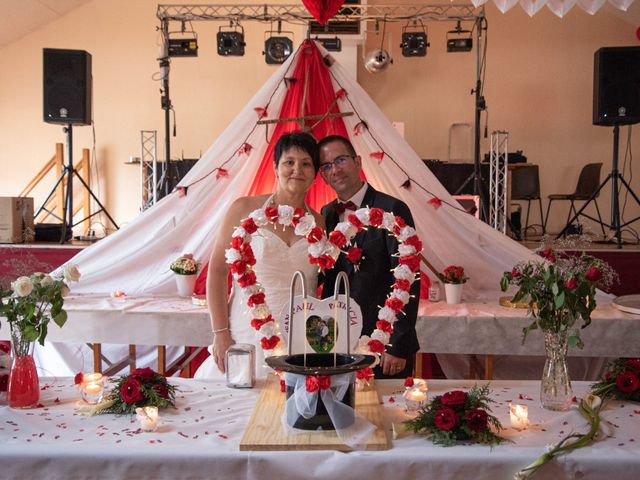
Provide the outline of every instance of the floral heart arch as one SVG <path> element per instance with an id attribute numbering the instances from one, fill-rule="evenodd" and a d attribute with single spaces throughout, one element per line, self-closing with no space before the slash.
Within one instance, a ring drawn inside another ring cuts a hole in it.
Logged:
<path id="1" fill-rule="evenodd" d="M 287 354 L 286 342 L 266 303 L 265 294 L 252 267 L 257 263 L 250 244 L 253 232 L 270 224 L 294 227 L 296 235 L 304 236 L 308 242 L 309 262 L 321 268 L 333 268 L 342 248 L 350 244 L 352 238 L 367 227 L 384 228 L 398 239 L 399 264 L 393 271 L 395 280 L 384 306 L 379 310 L 376 328 L 370 336 L 361 336 L 355 349 L 358 354 L 379 354 L 383 353 L 393 331 L 393 324 L 404 307 L 409 302 L 411 286 L 415 280 L 419 267 L 422 244 L 414 228 L 407 226 L 402 218 L 378 208 L 361 208 L 351 214 L 327 236 L 321 227 L 316 226 L 314 217 L 302 209 L 285 205 L 269 206 L 255 210 L 234 230 L 230 248 L 225 251 L 226 260 L 234 278 L 242 290 L 252 314 L 251 326 L 257 331 L 265 356 Z"/>

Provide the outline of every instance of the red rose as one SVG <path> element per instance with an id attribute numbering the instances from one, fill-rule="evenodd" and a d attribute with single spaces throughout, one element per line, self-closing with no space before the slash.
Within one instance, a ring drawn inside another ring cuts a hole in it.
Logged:
<path id="1" fill-rule="evenodd" d="M 300 220 L 305 214 L 305 210 L 299 207 L 295 207 L 293 216 L 292 220 L 293 227 L 297 226 Z"/>
<path id="2" fill-rule="evenodd" d="M 11 345 L 9 341 L 0 341 L 0 351 L 8 354 L 9 352 L 10 354 L 11 346 Z"/>
<path id="3" fill-rule="evenodd" d="M 511 272 L 511 277 L 514 278 L 518 278 L 521 274 L 519 270 L 515 267 L 514 267 Z"/>
<path id="4" fill-rule="evenodd" d="M 230 270 L 233 274 L 240 275 L 244 274 L 247 268 L 247 263 L 241 260 L 237 260 L 229 265 Z"/>
<path id="5" fill-rule="evenodd" d="M 578 283 L 576 279 L 572 277 L 572 278 L 567 279 L 565 282 L 565 288 L 572 290 L 578 287 Z"/>
<path id="6" fill-rule="evenodd" d="M 637 359 L 629 359 L 625 361 L 626 366 L 631 368 L 637 371 L 640 371 L 640 358 L 635 358 Z"/>
<path id="7" fill-rule="evenodd" d="M 441 404 L 452 407 L 463 406 L 467 399 L 467 393 L 462 391 L 454 390 L 456 391 L 451 391 L 444 394 L 441 398 Z"/>
<path id="8" fill-rule="evenodd" d="M 413 246 L 417 252 L 421 252 L 423 248 L 423 245 L 421 241 L 417 235 L 413 235 L 405 240 L 403 243 L 406 245 Z"/>
<path id="9" fill-rule="evenodd" d="M 263 304 L 265 301 L 265 296 L 264 292 L 260 292 L 250 296 L 247 302 L 248 307 L 253 307 L 258 304 Z"/>
<path id="10" fill-rule="evenodd" d="M 333 257 L 329 255 L 322 255 L 322 256 L 316 259 L 316 263 L 320 268 L 325 269 L 332 269 L 335 263 L 335 261 Z"/>
<path id="11" fill-rule="evenodd" d="M 311 243 L 315 243 L 319 241 L 323 238 L 324 233 L 322 228 L 316 226 L 308 233 L 306 237 L 308 242 Z"/>
<path id="12" fill-rule="evenodd" d="M 419 254 L 410 254 L 412 255 L 407 255 L 399 258 L 399 263 L 408 266 L 411 271 L 416 272 L 419 268 L 419 266 L 421 259 Z"/>
<path id="13" fill-rule="evenodd" d="M 245 287 L 250 285 L 254 285 L 257 281 L 255 272 L 251 271 L 246 273 L 237 279 L 239 286 L 244 288 Z"/>
<path id="14" fill-rule="evenodd" d="M 333 230 L 335 231 L 330 232 L 329 237 L 328 236 L 329 241 L 335 245 L 339 248 L 341 248 L 346 245 L 347 241 L 346 237 L 343 233 L 337 230 Z"/>
<path id="15" fill-rule="evenodd" d="M 542 257 L 553 263 L 557 262 L 556 261 L 556 257 L 552 249 L 550 248 L 545 248 L 538 254 Z"/>
<path id="16" fill-rule="evenodd" d="M 402 228 L 407 227 L 406 223 L 403 218 L 399 216 L 395 216 L 395 224 L 393 228 L 393 232 L 395 235 L 399 235 Z"/>
<path id="17" fill-rule="evenodd" d="M 394 283 L 392 288 L 407 291 L 409 291 L 412 283 L 405 279 L 396 279 L 395 283 Z"/>
<path id="18" fill-rule="evenodd" d="M 305 377 L 305 384 L 306 390 L 308 393 L 312 393 L 318 391 L 319 387 L 319 381 L 317 376 L 310 375 Z"/>
<path id="19" fill-rule="evenodd" d="M 587 280 L 592 281 L 590 282 L 595 282 L 601 279 L 602 275 L 602 273 L 598 267 L 594 266 L 591 266 L 587 271 L 585 276 Z"/>
<path id="20" fill-rule="evenodd" d="M 389 322 L 385 320 L 378 320 L 376 323 L 376 328 L 377 328 L 382 331 L 388 333 L 392 333 L 393 331 L 393 327 L 390 322 Z"/>
<path id="21" fill-rule="evenodd" d="M 271 315 L 270 315 L 263 319 L 257 318 L 252 319 L 251 322 L 251 327 L 255 329 L 256 330 L 260 330 L 261 327 L 266 323 L 270 321 L 274 321 Z"/>
<path id="22" fill-rule="evenodd" d="M 83 380 L 83 374 L 84 373 L 80 372 L 76 374 L 74 378 L 74 384 L 77 385 L 81 384 Z"/>
<path id="23" fill-rule="evenodd" d="M 414 384 L 415 383 L 413 377 L 407 377 L 404 382 L 404 386 L 407 387 L 412 387 Z"/>
<path id="24" fill-rule="evenodd" d="M 382 209 L 378 208 L 371 208 L 370 210 L 369 221 L 370 225 L 377 227 L 379 227 L 382 223 L 383 215 L 384 211 Z"/>
<path id="25" fill-rule="evenodd" d="M 242 227 L 247 233 L 252 234 L 256 232 L 258 228 L 258 226 L 257 226 L 252 218 L 246 218 L 241 224 Z"/>
<path id="26" fill-rule="evenodd" d="M 168 389 L 167 389 L 166 385 L 165 385 L 161 383 L 156 383 L 158 384 L 153 385 L 153 389 L 157 392 L 160 397 L 166 399 L 169 397 Z"/>
<path id="27" fill-rule="evenodd" d="M 4 392 L 7 391 L 8 387 L 9 374 L 4 374 L 4 375 L 0 375 L 0 392 Z"/>
<path id="28" fill-rule="evenodd" d="M 254 254 L 250 244 L 246 243 L 248 244 L 243 244 L 241 248 L 240 247 L 240 252 L 243 256 L 243 260 L 249 265 L 255 265 L 255 262 L 256 263 Z"/>
<path id="29" fill-rule="evenodd" d="M 331 384 L 331 377 L 329 376 L 318 376 L 319 386 L 320 390 L 326 390 L 330 388 Z"/>
<path id="30" fill-rule="evenodd" d="M 136 379 L 132 377 L 123 382 L 120 389 L 120 393 L 123 401 L 129 405 L 133 404 L 144 399 L 141 389 L 141 383 Z"/>
<path id="31" fill-rule="evenodd" d="M 640 381 L 635 373 L 631 371 L 624 371 L 617 375 L 616 380 L 616 385 L 618 389 L 625 393 L 631 393 L 636 391 L 640 386 Z"/>
<path id="32" fill-rule="evenodd" d="M 356 378 L 359 379 L 367 381 L 371 378 L 372 378 L 374 374 L 372 369 L 368 367 L 356 371 Z"/>
<path id="33" fill-rule="evenodd" d="M 364 225 L 363 224 L 355 214 L 349 214 L 347 218 L 348 221 L 355 227 L 356 227 L 358 232 L 362 231 L 364 229 Z"/>
<path id="34" fill-rule="evenodd" d="M 274 223 L 277 221 L 278 217 L 278 208 L 273 206 L 268 206 L 264 211 L 265 215 L 270 222 Z"/>
<path id="35" fill-rule="evenodd" d="M 484 431 L 487 427 L 488 423 L 488 416 L 486 411 L 481 409 L 471 409 L 465 412 L 465 420 L 467 425 L 471 430 L 479 433 Z"/>
<path id="36" fill-rule="evenodd" d="M 237 249 L 239 250 L 242 246 L 244 242 L 243 238 L 239 236 L 237 236 L 232 238 L 231 244 L 230 244 L 232 248 Z"/>
<path id="37" fill-rule="evenodd" d="M 282 392 L 282 393 L 286 392 L 286 384 L 284 380 L 282 379 L 281 378 L 279 382 L 280 384 L 280 392 Z"/>
<path id="38" fill-rule="evenodd" d="M 447 407 L 441 407 L 436 410 L 434 418 L 434 423 L 437 429 L 448 431 L 453 429 L 457 425 L 459 420 L 458 416 L 451 408 Z"/>
<path id="39" fill-rule="evenodd" d="M 264 337 L 260 340 L 261 344 L 261 347 L 265 350 L 270 350 L 276 347 L 280 340 L 279 337 L 274 335 L 269 338 Z"/>
<path id="40" fill-rule="evenodd" d="M 155 371 L 148 367 L 144 367 L 146 368 L 138 368 L 134 370 L 131 372 L 131 376 L 141 380 L 146 380 L 152 378 L 156 373 Z"/>
<path id="41" fill-rule="evenodd" d="M 362 248 L 356 247 L 351 247 L 346 253 L 347 259 L 353 263 L 355 263 L 354 264 L 359 262 L 362 256 Z"/>
<path id="42" fill-rule="evenodd" d="M 369 340 L 368 345 L 369 349 L 374 353 L 382 353 L 386 350 L 385 349 L 384 345 L 378 340 Z"/>
<path id="43" fill-rule="evenodd" d="M 404 304 L 401 299 L 399 299 L 395 297 L 390 297 L 385 301 L 385 305 L 396 313 L 398 313 L 403 310 Z"/>

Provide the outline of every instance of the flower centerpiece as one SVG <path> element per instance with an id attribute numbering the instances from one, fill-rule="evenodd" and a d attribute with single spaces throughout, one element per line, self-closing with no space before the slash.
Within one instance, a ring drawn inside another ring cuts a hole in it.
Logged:
<path id="1" fill-rule="evenodd" d="M 553 410 L 568 410 L 573 396 L 566 364 L 567 346 L 583 346 L 578 327 L 585 328 L 591 323 L 591 314 L 596 307 L 596 288 L 609 286 L 617 275 L 607 263 L 590 255 L 583 254 L 579 256 L 561 255 L 548 248 L 540 252 L 543 259 L 517 263 L 510 272 L 505 272 L 501 281 L 501 289 L 505 292 L 510 285 L 515 285 L 517 290 L 511 301 L 515 303 L 525 301 L 528 305 L 528 312 L 533 321 L 523 329 L 523 344 L 531 330 L 541 329 L 544 334 L 546 357 L 541 387 L 541 399 L 543 407 Z"/>
<path id="2" fill-rule="evenodd" d="M 171 263 L 170 268 L 176 275 L 176 282 L 179 295 L 184 297 L 192 295 L 194 290 L 198 271 L 200 267 L 200 263 L 194 259 L 193 254 L 188 253 L 181 256 Z"/>
<path id="3" fill-rule="evenodd" d="M 487 384 L 481 387 L 474 385 L 468 393 L 458 390 L 448 392 L 440 396 L 436 396 L 427 406 L 423 407 L 416 418 L 404 422 L 408 429 L 416 433 L 426 433 L 434 443 L 449 447 L 459 442 L 473 442 L 487 444 L 501 443 L 505 439 L 496 433 L 503 429 L 498 419 L 489 413 L 491 411 L 489 404 L 494 402 L 489 396 L 491 387 Z"/>
<path id="4" fill-rule="evenodd" d="M 70 291 L 66 282 L 79 280 L 80 274 L 76 266 L 68 263 L 60 272 L 54 276 L 39 272 L 26 276 L 20 277 L 12 283 L 10 290 L 0 286 L 0 316 L 5 317 L 10 326 L 12 341 L 13 359 L 8 389 L 9 405 L 18 408 L 27 408 L 36 404 L 39 398 L 39 383 L 33 355 L 33 349 L 36 341 L 43 345 L 48 332 L 49 324 L 52 321 L 61 328 L 67 320 L 67 313 L 63 308 L 65 295 Z"/>
<path id="5" fill-rule="evenodd" d="M 603 398 L 613 398 L 619 400 L 624 400 L 640 402 L 640 358 L 620 358 L 610 362 L 604 375 L 602 380 L 592 385 L 592 393 Z"/>
<path id="6" fill-rule="evenodd" d="M 457 304 L 461 302 L 463 286 L 469 278 L 465 274 L 464 268 L 461 266 L 450 265 L 444 269 L 442 273 L 438 273 L 439 279 L 444 283 L 446 300 L 450 304 Z"/>
<path id="7" fill-rule="evenodd" d="M 168 382 L 165 376 L 158 373 L 149 367 L 135 369 L 132 373 L 117 380 L 113 389 L 105 397 L 103 401 L 95 405 L 80 408 L 80 413 L 91 415 L 109 413 L 118 415 L 135 414 L 137 408 L 148 407 L 166 408 L 175 406 L 175 395 L 176 387 Z M 76 383 L 81 383 L 83 378 L 76 376 Z"/>

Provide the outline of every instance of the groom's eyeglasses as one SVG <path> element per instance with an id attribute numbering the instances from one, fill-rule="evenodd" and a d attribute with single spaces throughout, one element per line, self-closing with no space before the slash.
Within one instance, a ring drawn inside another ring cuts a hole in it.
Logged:
<path id="1" fill-rule="evenodd" d="M 327 173 L 332 170 L 334 166 L 340 167 L 346 164 L 349 159 L 356 158 L 351 155 L 342 155 L 335 158 L 332 162 L 328 162 L 323 164 L 319 167 L 322 172 Z"/>

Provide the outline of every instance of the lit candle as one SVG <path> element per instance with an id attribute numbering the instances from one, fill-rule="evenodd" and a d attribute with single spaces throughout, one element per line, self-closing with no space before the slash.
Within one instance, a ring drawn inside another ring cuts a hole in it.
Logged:
<path id="1" fill-rule="evenodd" d="M 414 385 L 411 388 L 420 390 L 422 392 L 427 392 L 428 390 L 428 385 L 426 380 L 418 378 L 413 378 Z"/>
<path id="2" fill-rule="evenodd" d="M 84 401 L 90 404 L 96 404 L 101 402 L 103 398 L 103 393 L 104 389 L 103 384 L 103 375 L 100 373 L 90 373 L 83 376 L 81 387 L 81 394 Z"/>
<path id="3" fill-rule="evenodd" d="M 158 425 L 158 407 L 148 406 L 146 407 L 136 409 L 137 417 L 139 419 L 141 426 L 141 430 L 147 432 L 151 432 L 156 430 Z"/>
<path id="4" fill-rule="evenodd" d="M 529 423 L 528 418 L 528 407 L 523 405 L 516 404 L 514 405 L 510 405 L 510 415 L 511 427 L 518 430 L 522 430 L 526 429 Z"/>
<path id="5" fill-rule="evenodd" d="M 405 407 L 408 412 L 414 412 L 419 410 L 423 406 L 427 399 L 427 393 L 416 387 L 412 387 L 407 389 L 403 395 L 405 399 Z"/>

